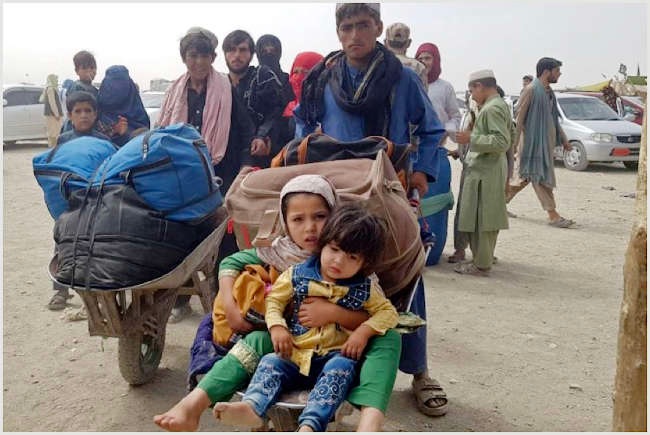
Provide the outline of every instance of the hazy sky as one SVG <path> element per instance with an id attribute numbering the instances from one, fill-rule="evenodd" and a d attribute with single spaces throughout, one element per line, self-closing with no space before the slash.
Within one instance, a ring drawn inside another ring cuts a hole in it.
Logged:
<path id="1" fill-rule="evenodd" d="M 3 83 L 27 82 L 43 84 L 48 73 L 56 73 L 61 81 L 66 78 L 76 79 L 72 62 L 73 54 L 83 49 L 93 52 L 98 62 L 97 82 L 101 80 L 107 67 L 116 64 L 124 64 L 142 89 L 148 89 L 150 78 L 176 79 L 185 70 L 178 51 L 179 40 L 188 28 L 198 25 L 210 29 L 218 36 L 216 70 L 226 71 L 221 43 L 226 34 L 235 29 L 245 29 L 256 39 L 264 33 L 273 33 L 281 39 L 283 46 L 282 67 L 288 72 L 295 55 L 301 51 L 315 51 L 325 54 L 341 47 L 335 34 L 334 3 L 5 3 L 3 7 Z M 490 67 L 507 93 L 519 93 L 523 74 L 534 74 L 535 64 L 540 57 L 551 56 L 563 61 L 563 74 L 557 87 L 592 84 L 616 75 L 620 62 L 627 65 L 628 73 L 635 74 L 639 63 L 642 74 L 647 75 L 647 26 L 649 13 L 647 2 L 522 1 L 510 2 L 485 0 L 480 2 L 457 2 L 381 3 L 381 14 L 385 27 L 396 21 L 409 24 L 413 42 L 407 54 L 413 56 L 419 44 L 430 41 L 438 45 L 442 59 L 442 77 L 452 83 L 457 91 L 464 90 L 469 72 Z"/>

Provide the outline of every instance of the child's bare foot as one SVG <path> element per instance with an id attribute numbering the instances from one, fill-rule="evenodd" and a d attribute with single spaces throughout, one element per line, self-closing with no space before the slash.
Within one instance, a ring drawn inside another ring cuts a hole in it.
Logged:
<path id="1" fill-rule="evenodd" d="M 303 425 L 299 428 L 298 432 L 314 432 L 313 428 L 307 425 Z"/>
<path id="2" fill-rule="evenodd" d="M 185 397 L 164 414 L 154 416 L 154 423 L 166 430 L 171 431 L 197 431 L 199 424 L 200 416 L 205 409 L 209 408 L 210 400 L 206 392 L 199 388 L 195 388 L 192 392 Z"/>
<path id="3" fill-rule="evenodd" d="M 262 418 L 256 414 L 251 405 L 246 402 L 236 402 L 232 403 L 224 402 L 219 402 L 214 405 L 213 413 L 216 419 L 226 424 L 233 426 L 252 428 L 256 428 L 262 426 L 263 422 Z"/>

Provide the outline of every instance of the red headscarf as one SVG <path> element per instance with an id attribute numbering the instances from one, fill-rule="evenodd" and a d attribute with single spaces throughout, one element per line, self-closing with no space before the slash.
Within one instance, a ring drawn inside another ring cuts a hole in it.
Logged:
<path id="1" fill-rule="evenodd" d="M 424 43 L 419 46 L 415 56 L 417 60 L 421 53 L 430 53 L 433 57 L 433 63 L 430 70 L 428 72 L 428 83 L 432 83 L 438 79 L 441 73 L 441 61 L 440 54 L 438 48 L 435 44 L 429 43 Z"/>
<path id="2" fill-rule="evenodd" d="M 323 56 L 314 52 L 301 52 L 296 57 L 291 68 L 289 81 L 292 87 L 296 99 L 288 103 L 283 114 L 284 117 L 289 117 L 293 116 L 293 111 L 300 101 L 302 88 L 302 84 L 308 73 L 319 61 L 323 59 Z M 303 73 L 295 74 L 293 70 L 297 67 L 301 67 L 307 70 Z"/>

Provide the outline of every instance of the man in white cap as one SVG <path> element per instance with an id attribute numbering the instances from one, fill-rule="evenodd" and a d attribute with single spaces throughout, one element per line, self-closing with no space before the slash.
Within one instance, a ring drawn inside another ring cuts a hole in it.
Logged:
<path id="1" fill-rule="evenodd" d="M 459 273 L 480 276 L 488 276 L 494 260 L 494 252 L 499 230 L 508 228 L 504 184 L 507 177 L 507 164 L 506 153 L 512 142 L 512 121 L 508 107 L 497 91 L 497 83 L 492 70 L 480 70 L 470 75 L 468 84 L 472 97 L 481 108 L 476 119 L 473 130 L 455 133 L 458 144 L 469 145 L 469 151 L 465 159 L 464 180 L 459 207 L 459 231 L 469 233 L 470 245 L 473 256 L 472 262 L 459 264 L 454 270 Z"/>
<path id="2" fill-rule="evenodd" d="M 384 44 L 389 50 L 395 54 L 397 58 L 401 61 L 403 65 L 414 70 L 419 76 L 426 88 L 427 82 L 427 74 L 425 65 L 416 59 L 406 56 L 406 51 L 410 46 L 412 41 L 410 38 L 410 29 L 405 23 L 394 23 L 387 27 Z"/>

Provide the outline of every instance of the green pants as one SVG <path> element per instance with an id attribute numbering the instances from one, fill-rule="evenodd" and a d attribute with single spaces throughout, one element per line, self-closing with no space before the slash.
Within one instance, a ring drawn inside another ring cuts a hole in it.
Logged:
<path id="1" fill-rule="evenodd" d="M 361 368 L 359 385 L 353 388 L 348 397 L 348 401 L 357 407 L 374 407 L 385 413 L 395 381 L 401 352 L 401 337 L 397 332 L 390 330 L 383 336 L 376 336 L 369 341 Z M 213 404 L 217 402 L 228 401 L 236 391 L 245 389 L 261 357 L 266 354 L 274 351 L 269 332 L 263 331 L 256 331 L 249 334 L 237 343 L 225 357 L 215 363 L 210 371 L 199 382 L 198 387 L 205 391 Z"/>
<path id="2" fill-rule="evenodd" d="M 483 269 L 490 269 L 493 263 L 496 244 L 499 231 L 477 231 L 470 233 L 469 232 L 470 246 L 473 256 L 473 262 L 476 267 Z"/>

